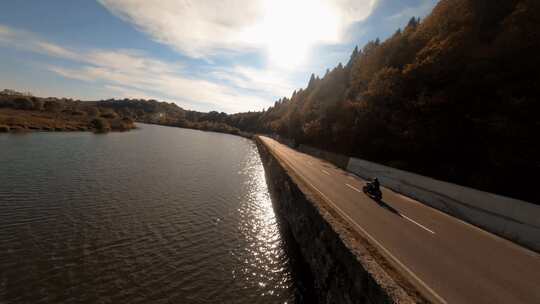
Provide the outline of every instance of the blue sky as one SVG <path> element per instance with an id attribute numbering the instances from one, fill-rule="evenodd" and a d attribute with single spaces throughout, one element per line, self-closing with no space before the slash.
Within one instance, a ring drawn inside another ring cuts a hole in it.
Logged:
<path id="1" fill-rule="evenodd" d="M 271 0 L 163 0 L 157 1 L 135 0 L 55 0 L 47 1 L 2 1 L 0 13 L 0 87 L 31 92 L 35 95 L 79 98 L 85 100 L 112 98 L 151 98 L 176 103 L 184 108 L 202 111 L 218 110 L 230 113 L 267 108 L 281 97 L 291 95 L 292 91 L 305 86 L 312 72 L 321 76 L 326 69 L 347 61 L 352 49 L 378 37 L 384 39 L 401 27 L 413 16 L 426 16 L 436 4 L 436 0 Z"/>

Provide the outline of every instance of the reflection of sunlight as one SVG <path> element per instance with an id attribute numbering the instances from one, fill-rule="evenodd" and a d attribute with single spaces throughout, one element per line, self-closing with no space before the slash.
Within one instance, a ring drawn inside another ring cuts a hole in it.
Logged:
<path id="1" fill-rule="evenodd" d="M 242 220 L 240 222 L 242 232 L 247 241 L 247 255 L 243 261 L 244 266 L 240 271 L 244 273 L 244 277 L 253 284 L 259 287 L 263 295 L 271 296 L 279 290 L 288 289 L 292 283 L 288 269 L 288 260 L 283 248 L 283 244 L 265 179 L 265 173 L 256 148 L 253 147 L 241 173 L 247 176 L 246 184 L 247 196 L 241 205 Z"/>
<path id="2" fill-rule="evenodd" d="M 297 66 L 305 60 L 311 48 L 318 42 L 334 43 L 338 42 L 340 30 L 339 15 L 337 8 L 331 5 L 329 1 L 321 0 L 298 0 L 294 1 L 282 0 L 263 0 L 263 8 L 264 14 L 260 23 L 246 33 L 252 41 L 256 41 L 266 46 L 271 63 L 283 67 Z"/>

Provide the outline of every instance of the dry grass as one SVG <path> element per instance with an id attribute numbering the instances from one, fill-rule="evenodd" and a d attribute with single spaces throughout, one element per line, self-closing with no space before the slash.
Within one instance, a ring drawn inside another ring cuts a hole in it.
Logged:
<path id="1" fill-rule="evenodd" d="M 6 108 L 0 108 L 0 126 L 4 126 L 7 128 L 3 128 L 4 132 L 16 129 L 18 130 L 39 131 L 83 131 L 92 130 L 96 127 L 91 122 L 93 119 L 85 115 L 74 115 L 71 113 L 58 113 L 22 110 Z M 119 130 L 121 131 L 128 130 L 134 127 L 132 121 L 125 121 L 118 119 L 112 125 L 114 130 Z M 106 121 L 108 120 L 101 118 Z"/>

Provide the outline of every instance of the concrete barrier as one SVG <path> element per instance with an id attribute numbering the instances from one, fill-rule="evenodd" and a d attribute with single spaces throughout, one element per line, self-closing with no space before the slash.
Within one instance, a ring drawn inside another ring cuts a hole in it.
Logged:
<path id="1" fill-rule="evenodd" d="M 416 199 L 426 204 L 467 222 L 534 250 L 540 253 L 540 206 L 520 200 L 473 189 L 442 181 L 355 158 L 350 158 L 345 169 L 364 178 L 378 177 L 382 185 L 395 191 Z"/>

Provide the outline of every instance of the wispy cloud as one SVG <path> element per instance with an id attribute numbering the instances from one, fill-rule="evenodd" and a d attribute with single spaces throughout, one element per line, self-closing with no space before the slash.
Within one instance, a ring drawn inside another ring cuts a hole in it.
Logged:
<path id="1" fill-rule="evenodd" d="M 294 81 L 289 78 L 286 72 L 275 69 L 263 70 L 242 66 L 236 66 L 228 69 L 218 69 L 212 72 L 212 75 L 218 79 L 224 80 L 228 82 L 233 86 L 242 89 L 263 92 L 269 95 L 286 96 L 290 95 L 295 88 L 292 84 Z"/>
<path id="2" fill-rule="evenodd" d="M 280 39 L 289 33 L 298 40 L 309 38 L 315 41 L 337 43 L 341 33 L 347 26 L 368 16 L 376 5 L 377 0 L 298 0 L 294 1 L 282 0 L 224 0 L 220 1 L 200 0 L 187 0 L 183 1 L 167 0 L 154 1 L 138 0 L 99 0 L 99 2 L 115 15 L 132 24 L 138 29 L 150 35 L 154 40 L 168 45 L 186 55 L 198 58 L 211 56 L 228 52 L 236 52 L 264 48 L 273 43 L 292 43 L 291 47 L 293 52 L 295 40 Z"/>
<path id="3" fill-rule="evenodd" d="M 0 44 L 5 44 L 26 50 L 78 63 L 77 67 L 69 67 L 49 64 L 45 65 L 46 69 L 63 77 L 86 82 L 90 82 L 127 97 L 127 94 L 132 93 L 139 97 L 165 98 L 175 102 L 185 107 L 199 109 L 213 109 L 231 112 L 246 111 L 252 109 L 260 109 L 269 105 L 273 101 L 269 95 L 272 88 L 281 88 L 285 85 L 277 79 L 274 85 L 270 79 L 266 84 L 268 88 L 259 83 L 259 87 L 249 87 L 248 81 L 255 81 L 255 74 L 250 78 L 248 73 L 241 69 L 234 68 L 221 70 L 239 84 L 238 79 L 244 79 L 245 83 L 235 86 L 227 85 L 218 81 L 221 77 L 214 77 L 215 81 L 207 79 L 190 77 L 182 64 L 175 62 L 169 62 L 154 58 L 141 51 L 124 49 L 106 50 L 101 49 L 79 50 L 63 47 L 41 39 L 30 33 L 6 27 L 0 25 Z M 250 89 L 251 93 L 245 91 L 246 87 Z M 252 69 L 250 73 L 257 73 Z M 257 74 L 262 75 L 262 71 Z"/>
<path id="4" fill-rule="evenodd" d="M 246 46 L 242 43 L 239 32 L 244 28 L 252 24 L 260 17 L 258 5 L 255 1 L 229 0 L 219 1 L 189 0 L 185 1 L 163 0 L 157 1 L 131 0 L 99 0 L 99 2 L 117 16 L 133 24 L 140 30 L 147 33 L 157 41 L 169 45 L 186 54 L 193 57 L 199 57 L 214 54 L 221 49 L 236 49 Z"/>
<path id="5" fill-rule="evenodd" d="M 21 50 L 25 50 L 56 57 L 60 57 L 68 59 L 76 59 L 80 56 L 75 52 L 66 49 L 62 47 L 48 42 L 41 39 L 36 35 L 30 32 L 5 26 L 0 24 L 0 44 L 10 46 Z"/>
<path id="6" fill-rule="evenodd" d="M 308 51 L 322 45 L 334 45 L 343 43 L 345 30 L 350 25 L 370 15 L 378 0 L 226 0 L 219 1 L 201 0 L 163 0 L 157 1 L 135 0 L 97 0 L 112 14 L 133 25 L 136 29 L 181 54 L 182 62 L 174 61 L 141 50 L 129 49 L 86 48 L 60 45 L 28 31 L 0 25 L 0 44 L 21 50 L 58 59 L 40 58 L 39 67 L 67 79 L 72 79 L 96 88 L 96 96 L 102 96 L 107 93 L 113 96 L 151 97 L 175 102 L 184 107 L 199 110 L 215 110 L 233 112 L 262 109 L 272 104 L 277 97 L 290 96 L 293 90 L 303 85 L 312 71 L 321 69 L 318 65 L 332 61 L 329 65 L 335 64 L 335 55 L 327 51 L 317 59 L 317 64 L 310 62 L 299 66 L 295 65 L 309 57 Z M 263 57 L 269 59 L 252 65 L 242 57 L 248 53 L 258 58 Z M 206 60 L 192 60 L 199 57 Z"/>

